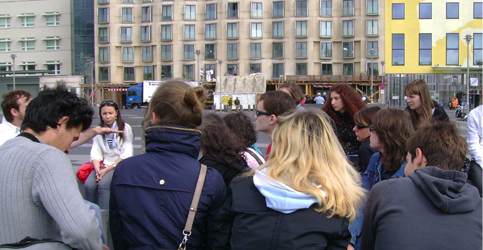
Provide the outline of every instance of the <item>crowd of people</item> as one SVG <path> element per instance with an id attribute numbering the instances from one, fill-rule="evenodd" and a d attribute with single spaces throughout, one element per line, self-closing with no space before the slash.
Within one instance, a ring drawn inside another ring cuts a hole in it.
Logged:
<path id="1" fill-rule="evenodd" d="M 43 90 L 34 99 L 27 91 L 15 90 L 4 93 L 2 105 L 4 116 L 0 129 L 0 191 L 1 214 L 0 229 L 0 244 L 15 243 L 27 237 L 58 241 L 77 249 L 107 249 L 105 237 L 111 237 L 114 249 L 432 249 L 482 249 L 482 217 L 481 176 L 472 176 L 471 170 L 481 170 L 483 150 L 483 105 L 469 113 L 467 142 L 462 138 L 442 107 L 432 100 L 426 82 L 418 79 L 408 84 L 405 89 L 408 107 L 404 110 L 368 106 L 353 87 L 343 83 L 333 85 L 323 98 L 319 93 L 315 101 L 324 103 L 322 109 L 304 108 L 303 103 L 306 98 L 298 85 L 285 82 L 278 90 L 266 92 L 259 97 L 255 111 L 255 126 L 243 111 L 223 115 L 202 113 L 207 94 L 203 87 L 194 87 L 181 80 L 169 80 L 155 90 L 142 124 L 144 153 L 133 156 L 134 134 L 130 125 L 123 120 L 118 104 L 112 100 L 103 100 L 99 107 L 100 125 L 90 129 L 94 113 L 86 101 L 67 91 L 63 85 Z M 79 192 L 71 164 L 66 154 L 70 149 L 92 139 L 91 160 L 84 165 L 91 170 L 85 181 L 85 198 Z M 271 142 L 265 155 L 257 147 L 257 131 L 265 133 Z M 110 235 L 103 235 L 99 209 L 107 210 Z M 468 151 L 473 159 L 470 165 L 466 159 Z"/>

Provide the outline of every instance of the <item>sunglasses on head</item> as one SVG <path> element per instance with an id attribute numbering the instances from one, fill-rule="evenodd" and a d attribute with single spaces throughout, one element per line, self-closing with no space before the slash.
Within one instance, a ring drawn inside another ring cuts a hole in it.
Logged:
<path id="1" fill-rule="evenodd" d="M 271 113 L 260 111 L 256 109 L 255 110 L 255 115 L 258 116 L 263 115 L 270 116 L 274 114 Z"/>
<path id="2" fill-rule="evenodd" d="M 101 101 L 100 105 L 104 105 L 108 104 L 111 105 L 115 103 L 115 101 L 111 99 L 109 99 Z"/>
<path id="3" fill-rule="evenodd" d="M 359 123 L 355 123 L 356 128 L 359 130 L 364 128 L 368 128 L 370 126 L 366 126 Z"/>

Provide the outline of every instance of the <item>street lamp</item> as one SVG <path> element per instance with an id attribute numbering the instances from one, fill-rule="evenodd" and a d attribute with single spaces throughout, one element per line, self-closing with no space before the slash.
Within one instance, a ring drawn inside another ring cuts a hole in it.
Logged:
<path id="1" fill-rule="evenodd" d="M 91 103 L 93 107 L 94 105 L 94 61 L 92 60 L 88 63 L 90 63 L 90 68 L 91 84 L 91 92 L 90 94 L 91 98 Z"/>
<path id="2" fill-rule="evenodd" d="M 385 89 L 386 89 L 386 85 L 384 81 L 384 68 L 385 62 L 383 61 L 381 61 L 382 69 L 382 80 L 381 84 L 383 84 L 384 88 Z M 386 100 L 385 95 L 382 95 L 383 103 L 384 105 L 386 102 Z M 386 92 L 385 90 L 384 92 Z"/>
<path id="3" fill-rule="evenodd" d="M 16 84 L 15 71 L 15 64 L 16 54 L 11 54 L 11 57 L 13 61 L 12 67 L 13 75 L 13 90 L 17 89 L 16 88 Z"/>
<path id="4" fill-rule="evenodd" d="M 198 85 L 200 82 L 200 74 L 201 76 L 199 69 L 199 56 L 201 53 L 201 51 L 200 50 L 196 50 L 196 52 L 195 52 L 197 56 L 197 64 L 198 80 Z"/>
<path id="5" fill-rule="evenodd" d="M 373 65 L 374 67 L 373 63 L 374 55 L 375 50 L 372 48 L 370 49 L 371 59 L 371 76 L 370 80 L 371 86 L 371 103 L 373 103 L 373 97 L 374 99 L 373 94 Z"/>
<path id="6" fill-rule="evenodd" d="M 468 35 L 465 36 L 465 40 L 467 41 L 467 99 L 466 103 L 467 105 L 467 114 L 469 113 L 470 109 L 470 96 L 469 98 L 470 90 L 470 70 L 469 59 L 469 55 L 470 49 L 469 51 L 470 46 L 470 42 L 472 38 L 472 36 L 468 34 Z"/>
<path id="7" fill-rule="evenodd" d="M 219 78 L 221 82 L 222 72 L 221 66 L 222 64 L 222 60 L 219 60 L 218 62 L 220 66 L 219 65 L 220 78 Z"/>

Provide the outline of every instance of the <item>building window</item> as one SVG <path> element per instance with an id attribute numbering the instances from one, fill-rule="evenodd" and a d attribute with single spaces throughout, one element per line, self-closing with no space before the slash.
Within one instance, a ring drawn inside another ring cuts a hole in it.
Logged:
<path id="1" fill-rule="evenodd" d="M 343 51 L 343 58 L 354 58 L 354 42 L 344 42 L 342 43 Z"/>
<path id="2" fill-rule="evenodd" d="M 161 41 L 171 41 L 172 39 L 172 26 L 170 25 L 161 25 Z"/>
<path id="3" fill-rule="evenodd" d="M 9 28 L 10 26 L 10 16 L 6 15 L 0 15 L 0 29 L 3 28 Z"/>
<path id="4" fill-rule="evenodd" d="M 238 23 L 227 23 L 227 39 L 237 39 L 238 37 Z"/>
<path id="5" fill-rule="evenodd" d="M 238 72 L 239 74 L 238 70 L 239 72 L 238 67 L 239 69 L 238 64 L 227 64 L 227 72 L 232 74 L 233 75 L 237 75 Z"/>
<path id="6" fill-rule="evenodd" d="M 98 0 L 98 3 L 101 4 L 105 4 L 109 3 L 109 0 Z"/>
<path id="7" fill-rule="evenodd" d="M 228 7 L 227 14 L 228 18 L 237 18 L 239 17 L 238 10 L 238 3 L 228 3 Z"/>
<path id="8" fill-rule="evenodd" d="M 9 52 L 11 49 L 11 44 L 10 46 L 11 41 L 8 39 L 0 39 L 0 52 Z"/>
<path id="9" fill-rule="evenodd" d="M 141 42 L 146 42 L 151 41 L 151 26 L 141 26 Z"/>
<path id="10" fill-rule="evenodd" d="M 101 43 L 108 43 L 109 41 L 109 28 L 107 27 L 100 27 L 98 30 L 98 42 Z"/>
<path id="11" fill-rule="evenodd" d="M 145 62 L 152 62 L 152 47 L 150 46 L 143 46 L 142 49 L 142 61 Z"/>
<path id="12" fill-rule="evenodd" d="M 161 61 L 171 61 L 172 59 L 172 45 L 161 45 Z"/>
<path id="13" fill-rule="evenodd" d="M 459 19 L 459 3 L 455 2 L 451 3 L 446 3 L 446 18 L 449 19 Z"/>
<path id="14" fill-rule="evenodd" d="M 405 4 L 403 3 L 393 3 L 392 6 L 392 19 L 404 19 L 405 17 Z"/>
<path id="15" fill-rule="evenodd" d="M 99 49 L 98 54 L 99 52 L 98 61 L 100 63 L 108 63 L 110 61 L 109 48 L 110 47 L 99 47 Z"/>
<path id="16" fill-rule="evenodd" d="M 353 63 L 343 63 L 343 75 L 354 75 L 353 66 L 354 68 Z"/>
<path id="17" fill-rule="evenodd" d="M 482 19 L 483 17 L 483 3 L 481 2 L 474 2 L 473 5 L 473 18 L 476 19 Z M 0 28 L 1 26 L 1 19 L 0 21 Z"/>
<path id="18" fill-rule="evenodd" d="M 366 29 L 367 33 L 367 36 L 377 36 L 379 35 L 378 30 L 378 20 L 367 20 L 367 25 Z"/>
<path id="19" fill-rule="evenodd" d="M 184 39 L 187 40 L 194 40 L 195 38 L 195 26 L 194 24 L 192 25 L 185 25 L 184 30 Z"/>
<path id="20" fill-rule="evenodd" d="M 373 56 L 375 57 L 379 57 L 378 50 L 378 41 L 367 41 L 367 46 L 366 57 L 369 58 L 371 57 L 371 49 L 374 49 L 374 53 Z"/>
<path id="21" fill-rule="evenodd" d="M 205 19 L 208 20 L 215 20 L 216 18 L 216 4 L 214 3 L 212 4 L 207 4 L 206 7 L 206 14 Z"/>
<path id="22" fill-rule="evenodd" d="M 320 45 L 320 57 L 321 59 L 325 59 L 332 58 L 332 42 L 321 42 Z"/>
<path id="23" fill-rule="evenodd" d="M 185 12 L 184 19 L 187 20 L 196 20 L 196 5 L 185 5 Z"/>
<path id="24" fill-rule="evenodd" d="M 378 66 L 379 65 L 378 62 L 367 62 L 366 65 L 367 72 L 365 73 L 369 76 L 375 76 L 379 75 Z M 371 71 L 372 69 L 372 73 Z"/>
<path id="25" fill-rule="evenodd" d="M 250 46 L 250 59 L 260 59 L 262 58 L 262 54 L 261 50 L 262 44 L 260 43 L 251 43 Z"/>
<path id="26" fill-rule="evenodd" d="M 273 6 L 272 17 L 284 17 L 284 2 L 282 1 L 276 1 L 278 2 L 273 2 Z"/>
<path id="27" fill-rule="evenodd" d="M 172 72 L 172 65 L 161 65 L 161 76 L 162 80 L 164 78 L 172 78 L 173 73 Z"/>
<path id="28" fill-rule="evenodd" d="M 379 13 L 379 8 L 378 4 L 379 0 L 367 0 L 367 9 L 366 14 L 369 15 L 378 15 Z"/>
<path id="29" fill-rule="evenodd" d="M 195 54 L 194 51 L 194 45 L 184 45 L 183 55 L 183 59 L 186 60 L 193 60 L 195 59 L 194 54 Z"/>
<path id="30" fill-rule="evenodd" d="M 122 8 L 122 19 L 121 21 L 125 23 L 126 22 L 133 22 L 133 19 L 132 8 Z"/>
<path id="31" fill-rule="evenodd" d="M 332 75 L 333 73 L 332 64 L 327 64 L 323 63 L 322 65 L 321 63 L 321 75 Z"/>
<path id="32" fill-rule="evenodd" d="M 307 37 L 307 21 L 296 21 L 296 31 L 295 36 L 298 37 Z"/>
<path id="33" fill-rule="evenodd" d="M 35 62 L 22 62 L 23 66 L 22 65 L 23 69 L 23 70 L 27 71 L 31 71 L 36 70 L 36 67 Z"/>
<path id="34" fill-rule="evenodd" d="M 122 3 L 134 3 L 134 0 L 122 0 Z"/>
<path id="35" fill-rule="evenodd" d="M 133 67 L 124 67 L 124 81 L 127 82 L 134 82 L 135 80 L 135 68 Z"/>
<path id="36" fill-rule="evenodd" d="M 308 0 L 297 0 L 296 3 L 296 16 L 308 16 L 307 1 Z"/>
<path id="37" fill-rule="evenodd" d="M 153 66 L 144 66 L 143 69 L 143 80 L 154 80 L 153 70 Z"/>
<path id="38" fill-rule="evenodd" d="M 22 27 L 34 27 L 34 18 L 36 17 L 32 16 L 24 16 L 26 17 L 22 17 Z"/>
<path id="39" fill-rule="evenodd" d="M 22 38 L 22 51 L 34 51 L 35 49 L 35 38 Z"/>
<path id="40" fill-rule="evenodd" d="M 251 5 L 251 18 L 263 18 L 263 6 L 261 2 L 252 2 Z"/>
<path id="41" fill-rule="evenodd" d="M 132 28 L 130 27 L 121 27 L 121 42 L 131 42 L 132 40 Z"/>
<path id="42" fill-rule="evenodd" d="M 209 60 L 216 59 L 216 44 L 205 44 L 205 60 Z"/>
<path id="43" fill-rule="evenodd" d="M 216 38 L 215 33 L 216 35 L 216 24 L 206 24 L 205 27 L 205 39 L 208 40 L 212 40 Z"/>
<path id="44" fill-rule="evenodd" d="M 405 35 L 403 34 L 392 34 L 392 65 L 404 65 L 405 57 L 404 53 L 405 45 L 405 40 L 404 42 Z"/>
<path id="45" fill-rule="evenodd" d="M 46 17 L 46 26 L 59 26 L 59 15 L 55 14 L 57 15 L 48 15 L 44 16 Z"/>
<path id="46" fill-rule="evenodd" d="M 275 79 L 283 79 L 284 75 L 284 64 L 282 63 L 273 63 L 273 67 L 272 65 L 273 71 L 272 78 Z"/>
<path id="47" fill-rule="evenodd" d="M 183 78 L 190 80 L 194 80 L 195 78 L 194 69 L 194 65 L 183 65 Z"/>
<path id="48" fill-rule="evenodd" d="M 327 0 L 329 1 L 323 0 L 321 0 L 320 15 L 321 16 L 332 16 L 332 0 Z"/>
<path id="49" fill-rule="evenodd" d="M 142 22 L 151 22 L 152 20 L 152 15 L 151 6 L 145 6 L 143 7 L 142 8 Z"/>
<path id="50" fill-rule="evenodd" d="M 432 61 L 432 34 L 419 34 L 419 65 L 431 65 Z"/>
<path id="51" fill-rule="evenodd" d="M 354 4 L 353 0 L 343 0 L 343 11 L 342 15 L 345 16 L 353 16 L 354 14 Z"/>
<path id="52" fill-rule="evenodd" d="M 272 58 L 275 59 L 282 59 L 284 57 L 283 48 L 283 42 L 274 42 L 272 45 Z"/>
<path id="53" fill-rule="evenodd" d="M 216 77 L 217 73 L 216 68 L 216 64 L 205 64 L 204 67 L 205 71 L 204 74 L 206 81 L 212 81 L 212 82 L 216 81 Z M 206 72 L 210 71 L 211 70 L 212 70 L 212 74 L 211 72 L 210 78 L 208 78 L 208 74 Z"/>
<path id="54" fill-rule="evenodd" d="M 447 39 L 446 44 L 446 64 L 449 65 L 459 65 L 459 34 L 457 33 L 449 33 L 447 34 L 446 35 Z"/>
<path id="55" fill-rule="evenodd" d="M 298 58 L 307 58 L 307 42 L 297 42 L 295 43 L 296 47 L 296 53 L 295 57 Z"/>
<path id="56" fill-rule="evenodd" d="M 142 0 L 142 3 L 146 3 L 151 2 L 154 0 Z"/>
<path id="57" fill-rule="evenodd" d="M 296 63 L 296 75 L 307 75 L 307 63 Z"/>
<path id="58" fill-rule="evenodd" d="M 473 44 L 474 42 L 473 51 L 473 64 L 476 65 L 483 65 L 483 44 L 482 33 L 474 33 L 473 36 Z"/>
<path id="59" fill-rule="evenodd" d="M 46 40 L 46 50 L 58 50 L 60 49 L 59 42 L 59 38 L 57 37 L 47 37 Z"/>
<path id="60" fill-rule="evenodd" d="M 98 8 L 98 23 L 109 23 L 109 8 Z"/>
<path id="61" fill-rule="evenodd" d="M 419 19 L 432 19 L 432 3 L 420 3 L 419 6 Z"/>
<path id="62" fill-rule="evenodd" d="M 238 43 L 228 43 L 227 46 L 227 59 L 238 59 Z"/>
<path id="63" fill-rule="evenodd" d="M 262 23 L 251 23 L 251 29 L 250 38 L 255 39 L 261 39 L 262 37 Z"/>
<path id="64" fill-rule="evenodd" d="M 60 62 L 56 61 L 47 61 L 46 64 L 47 70 L 52 71 L 50 72 L 53 72 L 48 74 L 52 74 L 59 75 L 60 73 Z"/>
<path id="65" fill-rule="evenodd" d="M 273 22 L 272 25 L 272 37 L 275 38 L 282 38 L 284 37 L 284 33 L 283 22 Z"/>
<path id="66" fill-rule="evenodd" d="M 172 5 L 163 5 L 162 8 L 162 20 L 171 20 L 173 19 L 172 12 Z"/>
<path id="67" fill-rule="evenodd" d="M 261 64 L 259 63 L 251 63 L 253 64 L 249 64 L 249 74 L 258 73 L 262 72 L 261 71 Z"/>
<path id="68" fill-rule="evenodd" d="M 320 21 L 320 37 L 325 38 L 332 37 L 332 21 Z"/>
<path id="69" fill-rule="evenodd" d="M 122 61 L 125 62 L 133 62 L 133 47 L 122 47 Z"/>
<path id="70" fill-rule="evenodd" d="M 11 65 L 9 64 L 11 63 L 0 63 L 0 72 L 9 71 L 13 70 L 12 69 Z"/>
<path id="71" fill-rule="evenodd" d="M 342 21 L 343 26 L 342 35 L 344 37 L 354 37 L 354 20 L 344 20 L 346 21 Z"/>
<path id="72" fill-rule="evenodd" d="M 108 82 L 110 78 L 109 69 L 109 67 L 99 67 L 99 81 L 102 82 Z"/>

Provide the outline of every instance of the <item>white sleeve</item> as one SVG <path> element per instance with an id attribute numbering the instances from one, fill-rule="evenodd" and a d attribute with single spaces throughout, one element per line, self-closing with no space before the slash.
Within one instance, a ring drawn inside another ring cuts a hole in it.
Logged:
<path id="1" fill-rule="evenodd" d="M 478 110 L 483 110 L 481 106 L 469 112 L 467 123 L 467 140 L 469 152 L 473 159 L 475 159 L 478 164 L 483 168 L 483 126 L 482 122 L 483 118 L 477 116 L 482 116 L 483 114 L 479 113 Z"/>
<path id="2" fill-rule="evenodd" d="M 129 158 L 129 157 L 133 156 L 133 143 L 134 137 L 131 126 L 129 124 L 125 123 L 124 134 L 124 138 L 123 145 L 122 145 L 120 158 L 123 159 Z"/>
<path id="3" fill-rule="evenodd" d="M 95 160 L 102 161 L 104 158 L 104 153 L 102 147 L 102 135 L 96 135 L 93 140 L 93 143 L 90 154 L 90 161 Z"/>

